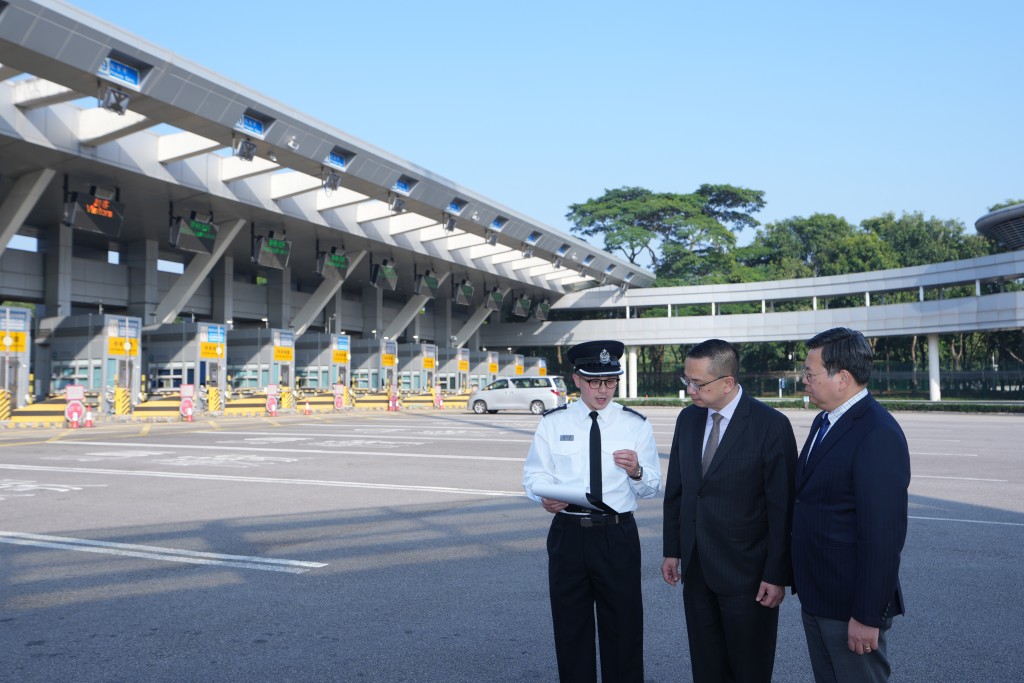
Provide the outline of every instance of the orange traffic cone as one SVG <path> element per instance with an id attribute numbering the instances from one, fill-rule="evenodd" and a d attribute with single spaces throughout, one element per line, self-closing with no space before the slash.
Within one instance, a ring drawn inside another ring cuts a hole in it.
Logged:
<path id="1" fill-rule="evenodd" d="M 308 416 L 309 415 L 311 415 L 311 412 L 309 400 L 307 399 L 306 401 L 304 414 Z"/>
<path id="2" fill-rule="evenodd" d="M 84 426 L 87 428 L 90 428 L 94 426 L 93 421 L 92 411 L 90 406 L 87 406 L 87 409 L 85 417 L 85 422 Z"/>

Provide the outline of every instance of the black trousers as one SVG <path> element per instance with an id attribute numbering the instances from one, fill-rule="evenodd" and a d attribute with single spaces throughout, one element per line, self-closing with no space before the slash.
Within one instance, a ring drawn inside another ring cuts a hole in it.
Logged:
<path id="1" fill-rule="evenodd" d="M 755 588 L 746 594 L 732 596 L 714 593 L 707 584 L 696 548 L 684 571 L 684 607 L 694 683 L 769 683 L 772 678 L 776 648 L 779 608 L 767 609 L 756 602 Z"/>
<path id="2" fill-rule="evenodd" d="M 582 527 L 578 517 L 556 513 L 547 538 L 549 561 L 549 587 L 559 675 L 561 683 L 592 683 L 597 680 L 595 634 L 595 608 L 603 683 L 643 683 L 643 612 L 640 567 L 640 544 L 635 520 L 631 518 L 616 525 Z"/>

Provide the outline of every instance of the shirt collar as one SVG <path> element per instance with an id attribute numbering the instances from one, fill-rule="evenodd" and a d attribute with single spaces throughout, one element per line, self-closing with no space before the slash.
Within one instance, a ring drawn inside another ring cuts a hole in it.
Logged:
<path id="1" fill-rule="evenodd" d="M 866 387 L 864 387 L 856 394 L 834 410 L 828 413 L 829 421 L 830 424 L 835 424 L 842 416 L 846 412 L 858 402 L 868 395 L 868 391 Z"/>
<path id="2" fill-rule="evenodd" d="M 709 409 L 708 414 L 708 419 L 711 420 L 711 415 L 716 412 L 720 413 L 727 422 L 731 419 L 738 405 L 738 402 L 742 395 L 743 391 L 741 386 L 737 384 L 737 392 L 735 397 L 720 411 L 714 411 Z"/>

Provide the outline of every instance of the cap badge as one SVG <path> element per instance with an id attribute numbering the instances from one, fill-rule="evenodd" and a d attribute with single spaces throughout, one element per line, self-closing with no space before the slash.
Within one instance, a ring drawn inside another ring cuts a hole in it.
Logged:
<path id="1" fill-rule="evenodd" d="M 599 356 L 599 360 L 601 364 L 609 364 L 611 361 L 611 357 L 609 353 L 606 349 L 603 349 Z"/>

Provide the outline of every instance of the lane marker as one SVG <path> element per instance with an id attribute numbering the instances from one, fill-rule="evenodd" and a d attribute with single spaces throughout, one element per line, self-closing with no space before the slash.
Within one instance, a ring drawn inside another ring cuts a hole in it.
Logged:
<path id="1" fill-rule="evenodd" d="M 472 460 L 508 462 L 521 463 L 525 461 L 525 456 L 517 458 L 486 456 L 469 456 L 417 453 L 375 453 L 374 456 L 435 459 Z M 181 448 L 188 450 L 217 450 L 269 452 L 277 454 L 281 453 L 281 448 L 265 448 L 235 444 L 223 446 L 205 445 L 190 445 L 180 444 Z M 117 446 L 141 448 L 158 448 L 160 444 L 146 443 L 89 441 L 66 441 L 59 444 L 63 447 L 73 445 L 86 447 L 105 446 Z M 366 450 L 304 449 L 288 447 L 288 452 L 293 453 L 367 456 Z"/>
<path id="2" fill-rule="evenodd" d="M 364 439 L 372 436 L 379 440 L 398 439 L 417 439 L 421 441 L 425 438 L 437 441 L 478 441 L 493 442 L 495 438 L 501 437 L 502 443 L 531 443 L 533 439 L 514 439 L 504 438 L 504 433 L 497 433 L 491 438 L 480 438 L 466 437 L 459 434 L 439 435 L 426 432 L 410 436 L 385 433 L 368 429 L 366 433 L 335 433 L 313 436 L 306 433 L 281 432 L 225 431 L 198 432 L 205 434 L 252 436 L 287 437 L 301 437 L 312 440 L 335 439 Z"/>
<path id="3" fill-rule="evenodd" d="M 978 457 L 978 454 L 970 453 L 953 453 L 931 452 L 924 452 L 912 451 L 911 455 L 939 456 L 969 457 Z"/>
<path id="4" fill-rule="evenodd" d="M 102 474 L 145 477 L 190 479 L 247 483 L 287 484 L 402 491 L 451 493 L 455 494 L 512 497 L 525 497 L 525 492 L 519 491 L 482 490 L 450 487 L 426 486 L 321 480 L 251 477 L 180 472 L 172 472 L 79 468 L 0 464 L 0 469 L 90 474 Z"/>
<path id="5" fill-rule="evenodd" d="M 948 476 L 928 475 L 912 475 L 912 479 L 937 479 L 950 480 L 971 481 L 984 482 L 1005 483 L 1009 483 L 1009 480 L 1001 479 L 992 479 Z"/>
<path id="6" fill-rule="evenodd" d="M 1007 526 L 1019 526 L 1024 527 L 1024 523 L 1003 522 L 979 520 L 944 518 L 938 518 L 914 516 L 908 516 L 909 519 L 923 520 L 928 521 L 935 521 L 958 522 L 974 524 L 1002 525 Z"/>
<path id="7" fill-rule="evenodd" d="M 318 563 L 248 556 L 232 555 L 112 542 L 108 542 L 15 532 L 0 531 L 0 542 L 15 545 L 23 545 L 125 556 L 166 561 L 282 572 L 299 574 L 307 572 L 312 568 L 323 568 L 327 563 Z"/>

